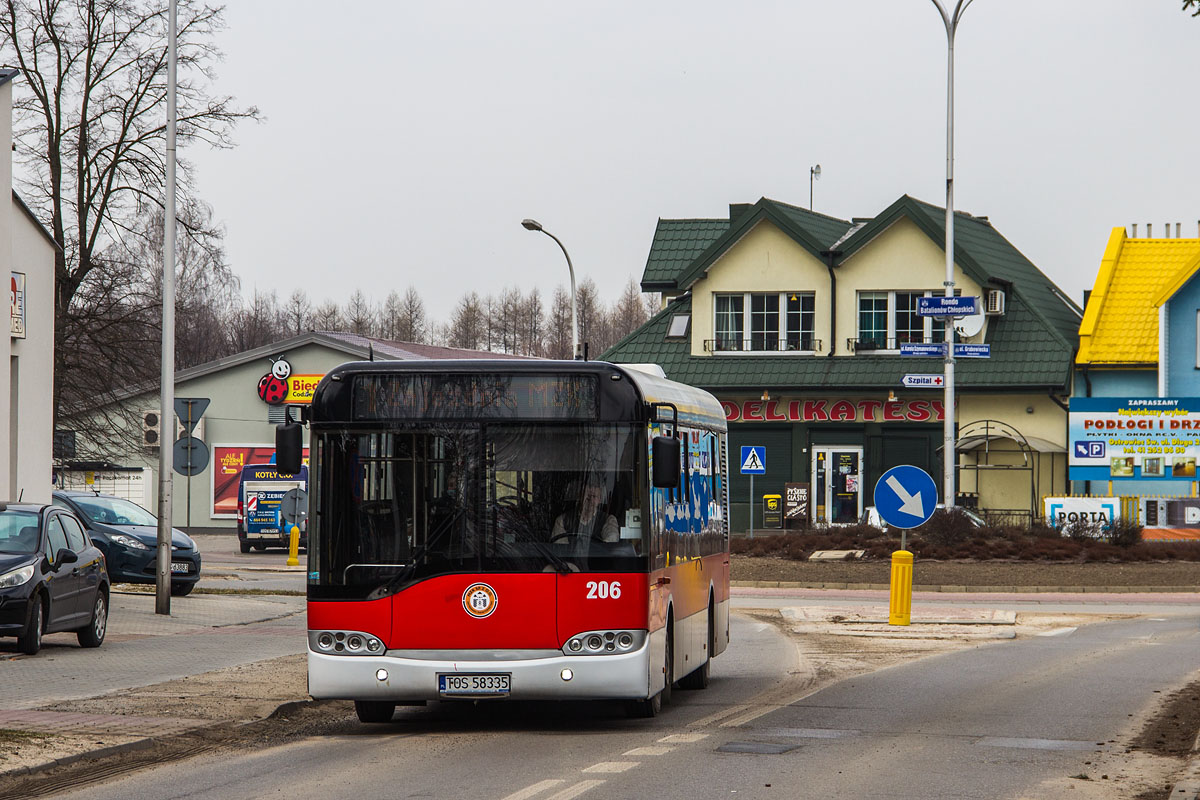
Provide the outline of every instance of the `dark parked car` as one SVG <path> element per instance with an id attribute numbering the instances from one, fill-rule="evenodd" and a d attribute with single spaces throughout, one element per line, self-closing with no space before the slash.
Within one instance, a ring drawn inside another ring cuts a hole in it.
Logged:
<path id="1" fill-rule="evenodd" d="M 89 540 L 80 521 L 70 512 L 53 505 L 0 503 L 0 636 L 16 636 L 19 650 L 33 655 L 40 649 L 44 633 L 75 631 L 82 647 L 97 647 L 103 642 L 107 625 L 109 602 L 109 583 L 103 555 Z"/>
<path id="2" fill-rule="evenodd" d="M 140 583 L 155 583 L 157 579 L 157 517 L 137 504 L 120 497 L 80 491 L 54 491 L 53 503 L 71 510 L 82 520 L 92 541 L 105 555 L 109 574 L 113 582 Z M 177 596 L 189 595 L 200 577 L 201 557 L 193 539 L 178 529 L 172 529 L 171 576 L 171 594 Z"/>

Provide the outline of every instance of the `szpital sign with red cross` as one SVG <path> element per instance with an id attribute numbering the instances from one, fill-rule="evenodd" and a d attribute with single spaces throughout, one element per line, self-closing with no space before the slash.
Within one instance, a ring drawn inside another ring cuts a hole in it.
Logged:
<path id="1" fill-rule="evenodd" d="M 909 374 L 904 376 L 902 382 L 903 386 L 913 388 L 941 388 L 944 384 L 944 376 L 935 374 Z"/>

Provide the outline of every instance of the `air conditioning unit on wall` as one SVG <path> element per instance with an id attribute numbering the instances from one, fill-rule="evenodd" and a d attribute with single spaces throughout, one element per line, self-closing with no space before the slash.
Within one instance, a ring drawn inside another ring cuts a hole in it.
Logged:
<path id="1" fill-rule="evenodd" d="M 1001 315 L 1005 313 L 1005 292 L 1002 290 L 990 289 L 986 291 L 986 313 L 990 315 Z"/>

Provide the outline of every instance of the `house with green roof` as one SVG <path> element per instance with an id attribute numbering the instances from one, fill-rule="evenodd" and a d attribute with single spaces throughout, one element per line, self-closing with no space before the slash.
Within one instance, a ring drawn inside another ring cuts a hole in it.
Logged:
<path id="1" fill-rule="evenodd" d="M 767 446 L 767 473 L 754 482 L 756 508 L 766 494 L 808 495 L 808 517 L 815 523 L 856 521 L 872 501 L 874 482 L 891 466 L 913 463 L 940 477 L 943 422 L 942 358 L 901 355 L 906 346 L 944 342 L 944 323 L 917 314 L 918 298 L 945 293 L 945 210 L 904 195 L 874 217 L 843 220 L 762 197 L 757 203 L 730 205 L 727 219 L 659 219 L 641 283 L 643 291 L 663 293 L 665 307 L 654 317 L 601 356 L 613 362 L 658 364 L 670 378 L 709 390 L 723 403 L 729 423 L 731 459 L 747 444 Z M 1081 310 L 985 218 L 956 211 L 954 264 L 956 292 L 981 298 L 981 314 L 957 322 L 957 342 L 990 345 L 990 357 L 956 359 L 957 502 L 989 511 L 1035 515 L 1040 496 L 1066 491 L 1066 417 Z M 734 526 L 748 527 L 751 502 L 748 481 L 733 470 Z M 916 375 L 929 375 L 932 388 L 910 388 Z"/>
<path id="2" fill-rule="evenodd" d="M 1108 495 L 1164 495 L 1192 497 L 1197 494 L 1196 464 L 1200 454 L 1200 408 L 1200 238 L 1182 238 L 1177 224 L 1175 237 L 1165 237 L 1137 236 L 1136 225 L 1129 236 L 1123 226 L 1111 231 L 1080 327 L 1074 393 L 1071 399 L 1069 476 L 1077 493 Z M 1143 519 L 1149 526 L 1166 525 L 1173 511 L 1159 519 Z"/>

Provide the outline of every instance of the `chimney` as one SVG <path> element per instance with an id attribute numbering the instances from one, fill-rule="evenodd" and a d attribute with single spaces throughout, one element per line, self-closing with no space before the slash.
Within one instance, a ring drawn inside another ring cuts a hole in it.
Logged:
<path id="1" fill-rule="evenodd" d="M 1176 226 L 1176 233 L 1175 238 L 1181 238 L 1181 223 L 1177 221 Z"/>
<path id="2" fill-rule="evenodd" d="M 1147 238 L 1153 238 L 1152 229 L 1152 223 L 1146 223 L 1146 230 Z"/>
<path id="3" fill-rule="evenodd" d="M 1131 238 L 1137 238 L 1138 234 L 1137 231 L 1138 227 L 1137 223 L 1132 223 L 1132 234 Z M 1198 221 L 1198 225 L 1200 225 L 1200 221 Z"/>

